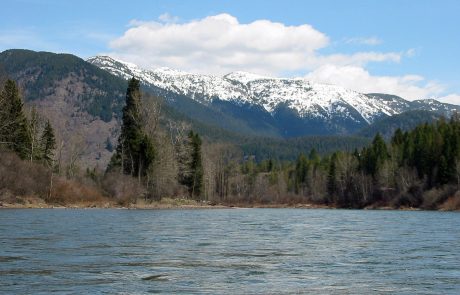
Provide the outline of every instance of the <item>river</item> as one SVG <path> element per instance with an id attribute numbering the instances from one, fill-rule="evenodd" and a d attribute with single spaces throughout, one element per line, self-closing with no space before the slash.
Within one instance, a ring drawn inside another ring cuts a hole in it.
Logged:
<path id="1" fill-rule="evenodd" d="M 450 212 L 295 209 L 230 209 L 208 210 L 134 210 L 100 209 L 78 210 L 50 209 L 0 210 L 0 294 L 149 294 L 153 293 L 220 294 L 460 294 L 460 213 Z"/>

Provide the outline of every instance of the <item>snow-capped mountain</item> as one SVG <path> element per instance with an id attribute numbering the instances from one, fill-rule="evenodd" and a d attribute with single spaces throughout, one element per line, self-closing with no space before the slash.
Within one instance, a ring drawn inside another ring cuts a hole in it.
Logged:
<path id="1" fill-rule="evenodd" d="M 290 79 L 266 77 L 244 72 L 233 72 L 221 77 L 217 76 L 190 73 L 166 68 L 160 68 L 153 70 L 142 69 L 133 64 L 117 60 L 107 56 L 95 56 L 86 61 L 117 76 L 125 78 L 137 77 L 145 86 L 155 89 L 157 93 L 170 99 L 177 96 L 186 97 L 205 106 L 214 107 L 219 104 L 219 110 L 225 113 L 229 111 L 229 106 L 256 110 L 270 114 L 271 118 L 269 123 L 279 129 L 281 134 L 292 136 L 308 134 L 339 133 L 351 133 L 374 122 L 379 118 L 398 114 L 410 110 L 420 109 L 436 111 L 441 111 L 447 115 L 451 112 L 460 110 L 460 107 L 441 103 L 435 100 L 410 102 L 394 95 L 370 94 L 364 94 L 335 85 L 314 83 L 305 79 L 299 78 Z M 223 110 L 222 104 L 226 106 Z"/>

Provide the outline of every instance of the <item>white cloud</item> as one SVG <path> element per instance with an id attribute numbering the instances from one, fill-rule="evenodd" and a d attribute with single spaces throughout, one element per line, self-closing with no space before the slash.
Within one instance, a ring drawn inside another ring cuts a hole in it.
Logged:
<path id="1" fill-rule="evenodd" d="M 237 70 L 251 71 L 260 74 L 278 75 L 284 72 L 304 72 L 312 70 L 325 63 L 331 63 L 345 65 L 364 65 L 370 62 L 380 62 L 384 61 L 397 62 L 401 59 L 401 53 L 361 52 L 349 55 L 344 54 L 326 55 L 320 55 L 317 51 L 330 45 L 329 39 L 325 34 L 306 24 L 295 26 L 291 26 L 267 20 L 259 20 L 246 24 L 242 24 L 234 17 L 228 14 L 221 14 L 183 23 L 168 22 L 172 18 L 168 13 L 159 17 L 164 22 L 144 22 L 136 20 L 130 22 L 131 27 L 120 37 L 109 43 L 113 51 L 110 55 L 150 68 L 165 66 L 206 73 L 222 74 Z"/>
<path id="2" fill-rule="evenodd" d="M 350 44 L 366 45 L 371 46 L 379 45 L 379 44 L 383 43 L 382 40 L 376 37 L 362 38 L 364 37 L 354 37 L 356 38 L 351 38 L 345 39 L 345 43 Z"/>
<path id="3" fill-rule="evenodd" d="M 367 52 L 360 52 L 353 54 L 349 55 L 341 54 L 335 54 L 320 56 L 315 56 L 312 64 L 314 64 L 316 68 L 325 65 L 329 64 L 345 66 L 348 65 L 363 66 L 370 62 L 383 62 L 387 61 L 399 63 L 401 59 L 403 54 L 399 53 L 389 52 L 391 53 Z"/>
<path id="4" fill-rule="evenodd" d="M 400 63 L 403 58 L 410 58 L 417 55 L 418 50 L 414 49 L 398 52 L 388 52 L 366 51 L 349 54 L 324 54 L 321 50 L 330 47 L 331 43 L 328 36 L 307 24 L 292 26 L 266 20 L 258 20 L 246 24 L 240 23 L 238 19 L 228 14 L 221 14 L 181 23 L 178 18 L 166 13 L 160 16 L 158 21 L 147 21 L 132 20 L 124 34 L 108 43 L 113 52 L 106 53 L 112 56 L 151 69 L 165 66 L 195 72 L 211 74 L 224 74 L 237 70 L 272 76 L 278 76 L 288 73 L 296 75 L 308 73 L 306 78 L 325 83 L 336 84 L 364 93 L 375 92 L 391 93 L 411 100 L 443 96 L 446 89 L 439 82 L 427 81 L 422 76 L 416 75 L 390 76 L 373 76 L 365 69 L 369 62 L 385 62 Z M 345 43 L 361 44 L 374 46 L 383 42 L 377 37 L 345 39 Z M 454 100 L 460 103 L 457 96 L 445 96 L 445 100 Z"/>
<path id="5" fill-rule="evenodd" d="M 177 23 L 179 20 L 180 19 L 176 16 L 172 16 L 172 15 L 168 13 L 165 13 L 161 15 L 157 18 L 162 22 L 165 23 Z"/>
<path id="6" fill-rule="evenodd" d="M 340 66 L 329 64 L 320 67 L 307 75 L 305 78 L 318 82 L 338 85 L 361 92 L 366 93 L 377 92 L 397 95 L 410 100 L 421 99 L 437 96 L 444 91 L 444 87 L 439 83 L 427 81 L 421 76 L 417 75 L 391 76 L 373 76 L 363 68 L 358 66 Z"/>
<path id="7" fill-rule="evenodd" d="M 453 104 L 460 105 L 460 94 L 449 94 L 449 95 L 442 97 L 441 96 L 438 100 L 442 102 Z"/>

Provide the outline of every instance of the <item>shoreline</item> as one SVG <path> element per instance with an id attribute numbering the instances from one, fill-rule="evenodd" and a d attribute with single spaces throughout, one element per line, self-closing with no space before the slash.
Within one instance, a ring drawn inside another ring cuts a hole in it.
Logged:
<path id="1" fill-rule="evenodd" d="M 0 202 L 0 210 L 17 209 L 60 209 L 73 210 L 109 209 L 126 210 L 207 210 L 230 209 L 318 209 L 341 210 L 359 210 L 392 211 L 431 211 L 454 212 L 460 212 L 460 210 L 432 209 L 428 209 L 408 207 L 396 208 L 388 206 L 370 206 L 363 208 L 343 208 L 332 206 L 305 203 L 291 204 L 240 204 L 230 205 L 218 204 L 214 205 L 208 204 L 170 204 L 158 202 L 135 204 L 130 204 L 129 206 L 125 206 L 112 203 L 90 204 L 72 204 L 64 205 L 40 203 L 39 204 L 35 203 L 24 204 L 16 203 L 4 203 Z"/>

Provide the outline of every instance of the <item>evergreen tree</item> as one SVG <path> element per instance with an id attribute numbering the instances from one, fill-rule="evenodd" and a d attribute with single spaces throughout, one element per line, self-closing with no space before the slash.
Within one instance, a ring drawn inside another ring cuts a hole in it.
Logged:
<path id="1" fill-rule="evenodd" d="M 268 161 L 267 168 L 267 172 L 271 172 L 274 168 L 274 164 L 272 159 L 271 157 Z"/>
<path id="2" fill-rule="evenodd" d="M 0 120 L 1 129 L 0 138 L 0 142 L 5 143 L 8 148 L 14 151 L 23 159 L 27 158 L 31 141 L 30 135 L 28 131 L 28 122 L 23 110 L 23 103 L 15 82 L 11 80 L 6 80 L 0 99 L 2 103 L 2 110 Z"/>
<path id="3" fill-rule="evenodd" d="M 327 203 L 332 202 L 336 194 L 337 190 L 336 178 L 337 170 L 337 165 L 336 163 L 338 158 L 338 154 L 334 153 L 331 158 L 329 163 L 327 183 L 328 198 Z"/>
<path id="4" fill-rule="evenodd" d="M 308 161 L 305 155 L 301 154 L 298 158 L 296 162 L 295 173 L 295 192 L 297 193 L 302 192 L 302 195 L 304 190 L 307 177 L 308 169 Z"/>
<path id="5" fill-rule="evenodd" d="M 362 152 L 362 156 L 360 157 L 361 161 L 360 166 L 368 173 L 375 177 L 375 176 L 382 165 L 389 156 L 388 149 L 384 140 L 382 136 L 378 133 L 374 138 L 372 144 L 369 148 L 364 148 Z"/>
<path id="6" fill-rule="evenodd" d="M 116 151 L 109 164 L 108 171 L 116 167 L 121 167 L 123 173 L 128 175 L 137 176 L 140 181 L 141 176 L 145 176 L 148 169 L 154 159 L 155 152 L 152 139 L 145 135 L 142 117 L 140 112 L 141 108 L 141 101 L 140 84 L 139 80 L 133 78 L 129 80 L 126 96 L 126 104 L 123 109 L 121 133 Z"/>
<path id="7" fill-rule="evenodd" d="M 372 149 L 378 162 L 382 162 L 388 158 L 389 156 L 387 147 L 385 142 L 382 136 L 378 133 L 377 134 L 372 143 Z"/>
<path id="8" fill-rule="evenodd" d="M 404 135 L 401 129 L 399 127 L 395 132 L 393 138 L 392 136 L 392 141 L 391 141 L 393 145 L 401 145 L 403 143 L 404 139 Z"/>
<path id="9" fill-rule="evenodd" d="M 56 142 L 55 138 L 54 131 L 49 121 L 48 120 L 43 131 L 40 142 L 41 150 L 41 159 L 48 167 L 52 167 L 54 155 L 54 151 L 56 147 Z"/>
<path id="10" fill-rule="evenodd" d="M 320 157 L 317 151 L 315 150 L 317 149 L 312 148 L 310 151 L 309 156 L 309 160 L 314 162 L 318 162 L 320 161 Z"/>
<path id="11" fill-rule="evenodd" d="M 189 183 L 189 192 L 191 197 L 198 197 L 201 195 L 203 186 L 203 169 L 202 160 L 201 147 L 202 141 L 198 134 L 190 130 L 189 137 L 191 148 L 190 171 L 191 171 Z"/>

